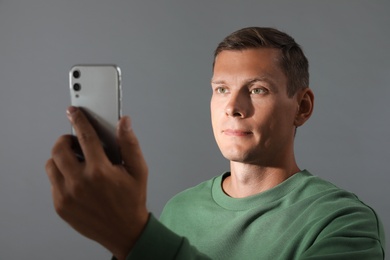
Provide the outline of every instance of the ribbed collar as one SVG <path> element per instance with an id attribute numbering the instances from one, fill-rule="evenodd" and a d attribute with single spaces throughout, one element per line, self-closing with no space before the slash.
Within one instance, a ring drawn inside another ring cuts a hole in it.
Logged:
<path id="1" fill-rule="evenodd" d="M 255 195 L 244 198 L 233 198 L 229 196 L 223 191 L 222 187 L 222 183 L 223 179 L 230 175 L 230 172 L 227 172 L 215 178 L 212 184 L 212 196 L 215 202 L 222 207 L 229 210 L 239 211 L 242 210 L 247 210 L 251 209 L 260 205 L 268 205 L 276 202 L 285 196 L 298 186 L 306 177 L 312 176 L 307 170 L 303 170 L 293 175 L 289 178 L 283 182 L 271 189 Z"/>

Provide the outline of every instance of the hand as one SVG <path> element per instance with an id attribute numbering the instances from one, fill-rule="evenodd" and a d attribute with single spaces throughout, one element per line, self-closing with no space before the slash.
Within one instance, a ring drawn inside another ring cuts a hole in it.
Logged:
<path id="1" fill-rule="evenodd" d="M 117 135 L 123 161 L 123 165 L 113 165 L 106 156 L 95 131 L 81 111 L 74 107 L 70 107 L 67 112 L 69 118 L 77 134 L 80 145 L 85 157 L 85 162 L 79 162 L 72 149 L 72 136 L 66 135 L 59 138 L 52 150 L 52 158 L 46 163 L 46 171 L 52 186 L 52 195 L 55 208 L 57 213 L 76 230 L 83 235 L 98 242 L 109 250 L 119 259 L 124 259 L 131 249 L 146 225 L 149 215 L 146 205 L 147 167 L 136 137 L 131 128 L 130 119 L 126 117 L 121 118 L 118 124 Z"/>

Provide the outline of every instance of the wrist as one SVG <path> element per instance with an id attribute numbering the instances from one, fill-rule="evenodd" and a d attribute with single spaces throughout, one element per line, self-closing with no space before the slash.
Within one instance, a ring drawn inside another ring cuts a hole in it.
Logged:
<path id="1" fill-rule="evenodd" d="M 128 256 L 138 240 L 145 228 L 149 220 L 150 214 L 146 209 L 137 219 L 138 219 L 137 224 L 134 223 L 133 222 L 127 233 L 117 237 L 115 244 L 110 251 L 114 255 L 113 259 L 120 260 L 125 260 L 127 256 Z"/>

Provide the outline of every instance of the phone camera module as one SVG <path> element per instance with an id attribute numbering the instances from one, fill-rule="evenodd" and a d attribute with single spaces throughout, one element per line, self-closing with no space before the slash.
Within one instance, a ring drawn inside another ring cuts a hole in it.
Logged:
<path id="1" fill-rule="evenodd" d="M 74 70 L 73 73 L 73 77 L 77 79 L 80 77 L 80 71 L 78 70 Z"/>
<path id="2" fill-rule="evenodd" d="M 73 89 L 76 91 L 80 91 L 81 89 L 81 85 L 79 83 L 75 83 L 73 86 Z"/>

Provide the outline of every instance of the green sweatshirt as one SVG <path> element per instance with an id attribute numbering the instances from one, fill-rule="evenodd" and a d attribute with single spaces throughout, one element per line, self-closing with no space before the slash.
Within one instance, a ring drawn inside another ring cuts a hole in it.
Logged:
<path id="1" fill-rule="evenodd" d="M 274 188 L 259 194 L 241 199 L 231 198 L 224 193 L 221 187 L 222 180 L 228 173 L 200 184 L 177 195 L 168 202 L 161 216 L 161 223 L 151 216 L 143 233 L 127 259 L 257 259 L 384 259 L 384 233 L 383 228 L 374 211 L 359 200 L 355 195 L 338 188 L 332 184 L 312 175 L 305 170 L 294 175 Z"/>

